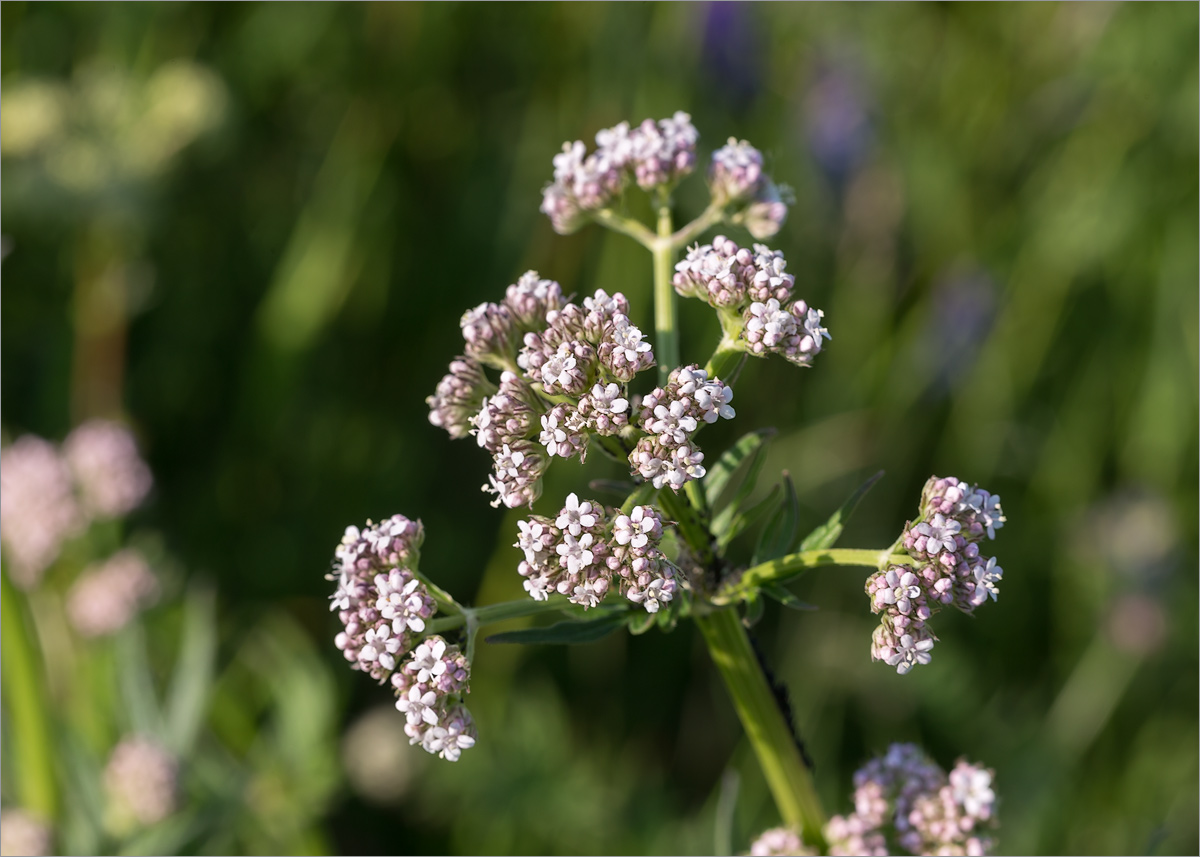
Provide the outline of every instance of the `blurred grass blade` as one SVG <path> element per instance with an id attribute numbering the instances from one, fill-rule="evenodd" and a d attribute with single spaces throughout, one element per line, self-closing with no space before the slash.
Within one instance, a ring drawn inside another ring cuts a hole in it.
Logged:
<path id="1" fill-rule="evenodd" d="M 68 730 L 59 745 L 64 789 L 68 798 L 64 803 L 64 812 L 58 828 L 58 844 L 63 853 L 84 854 L 102 854 L 104 843 L 104 818 L 105 800 L 102 790 L 102 768 L 91 752 Z"/>
<path id="2" fill-rule="evenodd" d="M 130 724 L 136 733 L 162 741 L 165 737 L 161 711 L 156 697 L 151 669 L 146 653 L 145 632 L 140 620 L 134 620 L 116 636 L 114 643 L 117 661 L 117 675 L 122 698 L 125 702 Z"/>
<path id="3" fill-rule="evenodd" d="M 49 733 L 51 720 L 41 679 L 44 671 L 22 608 L 22 599 L 8 579 L 6 573 L 0 576 L 0 658 L 5 707 L 12 720 L 14 734 L 19 735 L 15 750 L 17 758 L 17 793 L 23 807 L 49 820 L 56 818 L 57 792 L 54 771 L 54 747 Z"/>
<path id="4" fill-rule="evenodd" d="M 714 843 L 716 856 L 733 854 L 733 833 L 738 794 L 740 786 L 740 776 L 734 768 L 728 768 L 722 773 L 714 823 Z"/>
<path id="5" fill-rule="evenodd" d="M 808 534 L 798 547 L 800 552 L 825 549 L 833 546 L 843 531 L 845 523 L 867 491 L 885 474 L 881 470 L 866 480 L 828 520 Z"/>
<path id="6" fill-rule="evenodd" d="M 185 605 L 184 627 L 180 655 L 176 663 L 166 704 L 166 725 L 168 746 L 183 758 L 189 755 L 205 718 L 214 678 L 215 659 L 217 647 L 217 624 L 214 593 L 210 590 L 195 588 L 188 593 Z"/>
<path id="7" fill-rule="evenodd" d="M 764 527 L 751 562 L 751 566 L 786 555 L 790 550 L 797 536 L 799 513 L 798 501 L 794 485 L 789 473 L 784 470 L 782 482 L 784 493 L 784 501 L 775 511 Z"/>
<path id="8" fill-rule="evenodd" d="M 774 428 L 764 428 L 743 436 L 735 445 L 725 452 L 717 462 L 709 469 L 704 481 L 705 494 L 709 508 L 715 510 L 719 499 L 731 483 L 732 478 L 747 458 L 756 453 L 768 439 L 776 433 Z"/>
<path id="9" fill-rule="evenodd" d="M 628 618 L 626 613 L 622 612 L 603 616 L 597 619 L 580 622 L 572 621 L 560 622 L 546 627 L 522 629 L 492 635 L 486 638 L 486 642 L 493 644 L 562 645 L 589 643 L 609 635 L 625 624 Z"/>

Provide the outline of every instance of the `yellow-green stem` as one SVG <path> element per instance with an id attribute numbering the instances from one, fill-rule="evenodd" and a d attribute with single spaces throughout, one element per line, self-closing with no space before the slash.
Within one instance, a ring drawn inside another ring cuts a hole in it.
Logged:
<path id="1" fill-rule="evenodd" d="M 762 670 L 736 609 L 724 609 L 696 618 L 711 655 L 729 691 L 738 715 L 756 755 L 784 823 L 802 831 L 805 842 L 822 848 L 825 817 L 809 771 L 804 762 L 791 729 Z"/>
<path id="2" fill-rule="evenodd" d="M 5 575 L 0 577 L 0 652 L 2 656 L 2 677 L 6 708 L 9 713 L 14 737 L 13 751 L 16 755 L 17 793 L 23 808 L 49 821 L 55 819 L 57 803 L 53 746 L 50 736 L 50 719 L 41 678 L 44 672 L 20 602 L 21 598 Z"/>

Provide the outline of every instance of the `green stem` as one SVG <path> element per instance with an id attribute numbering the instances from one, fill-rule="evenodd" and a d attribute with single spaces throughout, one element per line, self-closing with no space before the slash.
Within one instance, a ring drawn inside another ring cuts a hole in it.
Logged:
<path id="1" fill-rule="evenodd" d="M 802 831 L 805 843 L 823 848 L 823 831 L 825 817 L 809 771 L 802 758 L 790 725 L 785 718 L 758 661 L 747 634 L 735 609 L 726 609 L 695 618 L 714 661 L 733 699 L 735 708 L 761 766 L 768 785 L 785 824 Z"/>
<path id="2" fill-rule="evenodd" d="M 712 202 L 704 212 L 696 219 L 671 235 L 671 244 L 675 250 L 685 246 L 709 228 L 723 220 L 725 215 L 725 203 Z"/>
<path id="3" fill-rule="evenodd" d="M 640 222 L 617 214 L 610 209 L 602 209 L 592 213 L 593 218 L 604 226 L 634 239 L 647 248 L 653 251 L 657 241 L 656 235 Z"/>
<path id="4" fill-rule="evenodd" d="M 717 378 L 728 381 L 740 362 L 745 356 L 746 352 L 739 348 L 727 338 L 723 338 L 706 365 L 705 369 L 709 378 Z"/>
<path id="5" fill-rule="evenodd" d="M 665 194 L 660 197 L 658 211 L 658 237 L 651 246 L 653 257 L 654 295 L 654 306 L 656 330 L 656 343 L 655 352 L 660 386 L 666 386 L 670 371 L 679 365 L 680 355 L 676 297 L 672 281 L 673 264 L 676 245 L 672 242 L 672 221 L 669 198 Z"/>
<path id="6" fill-rule="evenodd" d="M 4 574 L 0 579 L 0 649 L 3 667 L 1 671 L 6 707 L 12 719 L 13 735 L 17 738 L 13 750 L 17 757 L 18 796 L 23 807 L 47 820 L 54 819 L 58 805 L 54 772 L 53 744 L 50 737 L 50 719 L 41 678 L 44 673 L 15 589 Z"/>
<path id="7" fill-rule="evenodd" d="M 714 599 L 714 603 L 732 604 L 742 600 L 754 590 L 762 586 L 783 584 L 814 568 L 829 566 L 864 567 L 880 569 L 889 564 L 916 566 L 918 561 L 906 555 L 890 553 L 890 548 L 882 551 L 865 549 L 823 549 L 798 552 L 763 563 L 746 570 L 733 586 L 723 591 Z"/>

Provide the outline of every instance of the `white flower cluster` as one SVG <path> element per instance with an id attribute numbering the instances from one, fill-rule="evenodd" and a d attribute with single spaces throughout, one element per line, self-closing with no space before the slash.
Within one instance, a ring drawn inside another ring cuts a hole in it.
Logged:
<path id="1" fill-rule="evenodd" d="M 786 261 L 781 253 L 761 244 L 753 244 L 753 250 L 742 248 L 724 236 L 717 236 L 711 244 L 693 246 L 676 266 L 673 284 L 679 295 L 698 298 L 741 318 L 740 343 L 747 352 L 759 356 L 775 353 L 800 366 L 811 366 L 814 358 L 830 335 L 823 325 L 823 311 L 809 307 L 804 300 L 792 300 L 794 277 L 786 271 Z"/>
<path id="2" fill-rule="evenodd" d="M 519 573 L 525 578 L 524 589 L 536 600 L 546 600 L 550 594 L 560 594 L 586 609 L 599 605 L 615 583 L 621 595 L 653 614 L 673 599 L 677 586 L 675 571 L 659 549 L 662 532 L 662 518 L 652 506 L 635 506 L 628 515 L 588 500 L 581 501 L 573 492 L 556 518 L 533 516 L 518 523 L 519 537 L 514 546 L 524 551 L 525 559 L 519 564 Z"/>
<path id="3" fill-rule="evenodd" d="M 553 158 L 554 181 L 544 189 L 541 211 L 549 216 L 555 230 L 561 234 L 570 234 L 583 224 L 586 213 L 607 207 L 623 189 L 631 176 L 644 191 L 668 186 L 694 169 L 698 135 L 687 113 L 677 111 L 673 116 L 657 121 L 647 119 L 635 128 L 624 122 L 595 134 L 597 148 L 589 154 L 583 141 L 564 143 L 562 152 Z"/>
<path id="4" fill-rule="evenodd" d="M 470 666 L 465 656 L 457 646 L 452 646 L 439 636 L 428 636 L 413 652 L 411 657 L 390 678 L 397 695 L 396 708 L 406 716 L 405 731 L 412 744 L 420 744 L 427 752 L 455 762 L 463 750 L 474 746 L 476 733 L 469 711 L 459 700 L 468 690 Z"/>
<path id="5" fill-rule="evenodd" d="M 53 443 L 32 435 L 23 436 L 0 452 L 0 536 L 8 558 L 13 582 L 26 590 L 37 584 L 46 568 L 57 558 L 64 542 L 83 531 L 92 520 L 124 516 L 139 505 L 151 489 L 152 478 L 129 430 L 118 424 L 95 419 L 79 426 L 68 436 L 61 450 Z"/>
<path id="6" fill-rule="evenodd" d="M 736 415 L 732 406 L 733 390 L 718 379 L 709 380 L 706 371 L 693 364 L 672 370 L 666 388 L 657 388 L 641 400 L 639 424 L 645 433 L 629 456 L 630 465 L 643 478 L 652 482 L 655 488 L 667 486 L 676 491 L 690 480 L 703 478 L 706 472 L 703 466 L 704 454 L 691 439 L 702 423 L 712 424 L 719 418 L 731 419 Z"/>
<path id="7" fill-rule="evenodd" d="M 994 559 L 980 554 L 980 545 L 985 534 L 990 540 L 1005 521 L 998 496 L 954 478 L 930 477 L 923 491 L 919 523 L 907 525 L 902 541 L 905 552 L 917 561 L 916 566 L 892 565 L 868 578 L 865 588 L 874 613 L 881 613 L 881 624 L 873 634 L 872 657 L 897 668 L 898 673 L 905 674 L 915 665 L 929 663 L 936 638 L 927 623 L 931 616 L 946 605 L 970 613 L 989 599 L 996 600 L 1003 571 Z"/>
<path id="8" fill-rule="evenodd" d="M 887 855 L 889 841 L 894 841 L 909 853 L 916 855 L 984 855 L 992 847 L 992 841 L 980 832 L 986 825 L 994 824 L 996 798 L 992 788 L 993 774 L 990 770 L 960 760 L 948 775 L 912 744 L 892 744 L 885 756 L 873 760 L 855 773 L 854 812 L 846 816 L 834 816 L 827 824 L 825 834 L 831 855 Z"/>
<path id="9" fill-rule="evenodd" d="M 650 343 L 628 317 L 628 305 L 624 296 L 599 290 L 579 304 L 564 302 L 559 285 L 530 271 L 509 288 L 502 303 L 481 305 L 464 316 L 463 327 L 467 356 L 455 359 L 433 395 L 427 399 L 432 423 L 446 429 L 453 438 L 471 434 L 493 457 L 493 471 L 483 491 L 497 495 L 493 505 L 517 506 L 531 504 L 540 495 L 542 477 L 552 457 L 585 457 L 590 435 L 615 435 L 629 424 L 628 381 L 655 364 Z M 501 370 L 498 386 L 487 379 L 485 365 Z"/>
<path id="10" fill-rule="evenodd" d="M 326 576 L 338 583 L 330 603 L 344 626 L 334 641 L 354 669 L 365 672 L 381 682 L 390 681 L 397 695 L 396 708 L 406 715 L 409 741 L 447 760 L 457 760 L 462 750 L 474 745 L 475 733 L 471 716 L 460 700 L 469 690 L 469 663 L 459 649 L 436 635 L 419 640 L 437 607 L 426 586 L 415 576 L 424 535 L 422 524 L 398 514 L 376 524 L 369 521 L 363 529 L 350 525 L 335 552 L 335 572 Z"/>

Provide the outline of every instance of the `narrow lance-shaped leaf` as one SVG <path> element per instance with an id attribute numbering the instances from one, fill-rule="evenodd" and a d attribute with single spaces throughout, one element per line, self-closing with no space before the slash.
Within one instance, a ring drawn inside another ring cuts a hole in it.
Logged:
<path id="1" fill-rule="evenodd" d="M 751 562 L 752 566 L 787 554 L 791 549 L 797 535 L 799 513 L 797 495 L 789 473 L 784 470 L 782 482 L 784 493 L 783 503 L 776 509 L 764 527 Z"/>
<path id="2" fill-rule="evenodd" d="M 743 436 L 737 443 L 723 454 L 713 466 L 709 468 L 704 481 L 705 494 L 709 508 L 715 509 L 717 503 L 741 464 L 759 449 L 765 441 L 775 434 L 775 429 L 765 428 Z"/>
<path id="3" fill-rule="evenodd" d="M 776 483 L 765 498 L 749 509 L 736 515 L 728 525 L 722 529 L 721 534 L 718 538 L 718 544 L 722 551 L 742 532 L 774 510 L 779 506 L 782 494 L 780 485 Z M 714 530 L 718 529 L 714 523 Z M 735 508 L 731 504 L 730 509 Z"/>
<path id="4" fill-rule="evenodd" d="M 607 614 L 596 619 L 584 621 L 565 621 L 544 627 L 521 629 L 492 635 L 486 638 L 486 642 L 494 644 L 556 645 L 589 643 L 601 639 L 615 631 L 626 623 L 627 614 L 623 612 Z"/>
<path id="5" fill-rule="evenodd" d="M 729 531 L 742 511 L 743 506 L 752 494 L 756 486 L 759 475 L 765 462 L 765 449 L 760 443 L 753 451 L 745 468 L 745 475 L 731 501 L 713 518 L 712 531 L 725 545 L 737 534 L 730 535 Z"/>
<path id="6" fill-rule="evenodd" d="M 843 532 L 845 523 L 867 491 L 884 475 L 884 471 L 879 471 L 863 483 L 829 519 L 806 536 L 799 546 L 799 552 L 831 548 Z"/>

